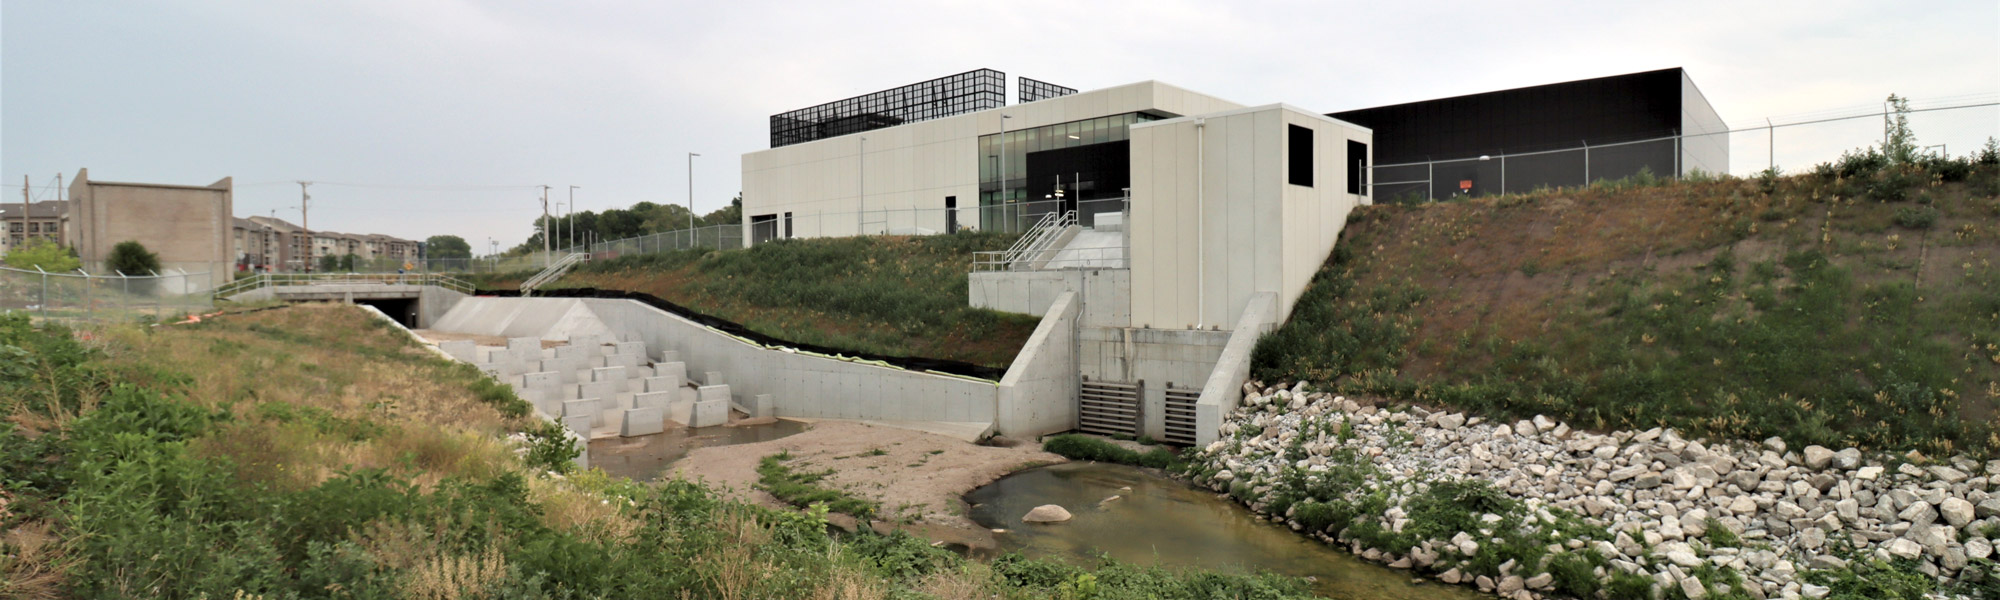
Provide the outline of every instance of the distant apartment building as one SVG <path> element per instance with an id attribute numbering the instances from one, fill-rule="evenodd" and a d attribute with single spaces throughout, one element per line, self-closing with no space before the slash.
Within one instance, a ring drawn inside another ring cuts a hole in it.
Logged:
<path id="1" fill-rule="evenodd" d="M 51 200 L 28 204 L 18 203 L 0 203 L 0 229 L 7 233 L 0 237 L 0 256 L 32 239 L 43 239 L 65 246 L 69 244 L 68 219 L 63 202 Z"/>
<path id="2" fill-rule="evenodd" d="M 371 261 L 383 268 L 413 262 L 419 258 L 419 242 L 381 234 L 353 234 L 330 231 L 312 231 L 309 236 L 302 227 L 274 217 L 256 216 L 237 220 L 235 235 L 238 269 L 300 272 L 319 269 L 318 261 L 325 257 L 342 257 L 352 254 L 359 261 Z"/>

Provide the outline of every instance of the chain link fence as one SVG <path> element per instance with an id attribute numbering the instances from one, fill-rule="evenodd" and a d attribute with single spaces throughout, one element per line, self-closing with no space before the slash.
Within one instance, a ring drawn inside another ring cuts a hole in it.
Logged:
<path id="1" fill-rule="evenodd" d="M 145 276 L 105 276 L 80 273 L 56 273 L 0 267 L 0 313 L 25 313 L 39 319 L 106 322 L 169 321 L 212 310 L 214 306 L 212 289 L 207 272 Z"/>
<path id="2" fill-rule="evenodd" d="M 1761 125 L 1724 131 L 1616 141 L 1579 140 L 1570 146 L 1477 156 L 1377 165 L 1370 169 L 1371 196 L 1379 202 L 1409 202 L 1495 194 L 1523 193 L 1546 187 L 1581 187 L 1600 180 L 1614 180 L 1633 176 L 1643 170 L 1658 178 L 1724 175 L 1747 176 L 1788 165 L 1794 171 L 1837 160 L 1841 153 L 1882 143 L 1882 119 L 1899 114 L 1885 110 L 1812 113 L 1786 120 L 1764 119 Z M 2000 135 L 2000 101 L 1982 97 L 1917 103 L 1906 113 L 1921 141 L 1928 135 L 1943 141 L 1956 139 L 1957 146 L 1947 143 L 1924 145 L 1927 152 L 1943 155 L 1955 150 L 1959 156 L 1975 151 L 1986 136 Z M 1718 147 L 1727 147 L 1723 164 L 1706 164 L 1699 157 L 1714 157 Z"/>

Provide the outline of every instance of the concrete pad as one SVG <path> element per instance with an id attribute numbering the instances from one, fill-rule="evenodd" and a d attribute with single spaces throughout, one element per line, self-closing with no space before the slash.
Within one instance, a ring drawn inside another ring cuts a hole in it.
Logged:
<path id="1" fill-rule="evenodd" d="M 438 343 L 438 349 L 457 360 L 470 363 L 477 362 L 477 346 L 475 342 L 470 340 L 457 340 Z"/>
<path id="2" fill-rule="evenodd" d="M 705 400 L 694 403 L 691 417 L 688 426 L 699 428 L 723 425 L 727 423 L 728 413 L 728 402 L 726 398 L 718 400 Z"/>
<path id="3" fill-rule="evenodd" d="M 659 408 L 664 409 L 670 405 L 674 399 L 675 393 L 671 391 L 656 392 L 633 394 L 629 408 Z"/>
<path id="4" fill-rule="evenodd" d="M 630 437 L 662 433 L 664 429 L 665 413 L 664 408 L 643 408 L 624 410 L 620 431 L 621 437 Z"/>
<path id="5" fill-rule="evenodd" d="M 775 402 L 771 394 L 759 394 L 754 396 L 746 412 L 753 418 L 760 417 L 773 417 L 777 416 L 775 410 Z"/>
<path id="6" fill-rule="evenodd" d="M 697 402 L 712 401 L 718 400 L 725 403 L 730 402 L 731 394 L 729 386 L 725 385 L 702 385 L 697 390 Z"/>

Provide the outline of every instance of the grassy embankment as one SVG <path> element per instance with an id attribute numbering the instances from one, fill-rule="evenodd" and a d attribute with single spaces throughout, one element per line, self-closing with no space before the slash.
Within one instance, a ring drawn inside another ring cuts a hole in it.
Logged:
<path id="1" fill-rule="evenodd" d="M 1712 439 L 1785 438 L 1795 444 L 1992 455 L 2000 445 L 2000 228 L 2000 166 L 1990 154 L 1975 160 L 1928 160 L 1896 165 L 1869 151 L 1800 175 L 1667 181 L 1643 177 L 1591 186 L 1435 204 L 1366 206 L 1353 213 L 1340 243 L 1283 327 L 1259 341 L 1252 376 L 1267 381 L 1307 380 L 1323 388 L 1513 417 L 1547 414 L 1590 429 L 1641 429 L 1665 425 Z"/>
<path id="2" fill-rule="evenodd" d="M 969 562 L 908 536 L 830 535 L 821 512 L 779 512 L 729 501 L 693 482 L 638 485 L 594 471 L 557 476 L 546 471 L 567 464 L 566 444 L 527 414 L 527 404 L 466 366 L 441 361 L 358 309 L 327 304 L 213 318 L 198 325 L 151 328 L 127 327 L 77 334 L 59 328 L 37 329 L 17 315 L 0 319 L 0 598 L 1047 598 L 1283 598 L 1304 597 L 1298 580 L 1163 571 L 1111 564 L 1087 569 L 1009 556 L 989 564 Z M 505 440 L 525 432 L 523 449 Z"/>
<path id="3" fill-rule="evenodd" d="M 966 280 L 976 251 L 1003 250 L 1017 237 L 993 232 L 954 235 L 829 238 L 777 241 L 735 251 L 696 250 L 629 256 L 584 264 L 547 289 L 586 287 L 647 293 L 777 338 L 833 348 L 887 355 L 945 359 L 1003 368 L 1011 362 L 1038 322 L 1037 317 L 970 308 Z M 485 288 L 515 288 L 528 274 L 511 274 L 477 280 Z"/>

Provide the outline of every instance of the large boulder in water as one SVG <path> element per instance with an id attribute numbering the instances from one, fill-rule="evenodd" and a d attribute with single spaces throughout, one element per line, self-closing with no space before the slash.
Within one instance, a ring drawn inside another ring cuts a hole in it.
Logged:
<path id="1" fill-rule="evenodd" d="M 1021 520 L 1028 523 L 1051 523 L 1071 520 L 1072 514 L 1061 506 L 1051 504 L 1036 507 L 1027 513 Z"/>

